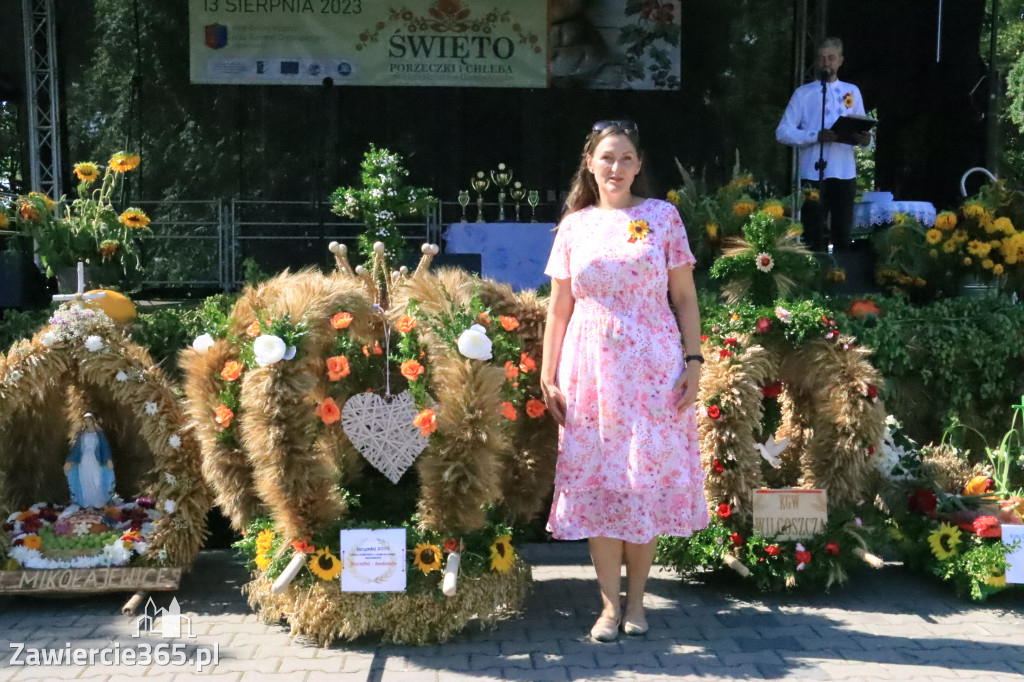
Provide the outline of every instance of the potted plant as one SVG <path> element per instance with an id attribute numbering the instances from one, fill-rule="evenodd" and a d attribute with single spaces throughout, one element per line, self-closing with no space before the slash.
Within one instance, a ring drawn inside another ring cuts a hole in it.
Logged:
<path id="1" fill-rule="evenodd" d="M 75 164 L 74 173 L 80 182 L 77 188 L 78 198 L 69 202 L 65 196 L 56 201 L 37 191 L 18 198 L 13 207 L 13 223 L 18 231 L 31 237 L 35 244 L 35 253 L 39 256 L 48 276 L 57 276 L 62 289 L 74 288 L 73 280 L 63 281 L 62 276 L 71 271 L 80 260 L 89 264 L 91 283 L 106 286 L 122 284 L 136 277 L 140 268 L 137 239 L 147 233 L 150 220 L 142 210 L 132 207 L 119 212 L 113 206 L 112 197 L 123 181 L 123 176 L 139 166 L 139 156 L 121 152 L 112 156 L 101 175 L 101 166 L 91 161 Z"/>

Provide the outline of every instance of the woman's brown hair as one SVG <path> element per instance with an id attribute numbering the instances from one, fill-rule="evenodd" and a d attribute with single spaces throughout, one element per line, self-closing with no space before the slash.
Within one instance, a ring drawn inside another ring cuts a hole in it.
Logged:
<path id="1" fill-rule="evenodd" d="M 635 125 L 624 125 L 616 122 L 591 132 L 586 139 L 578 168 L 573 178 L 564 211 L 563 217 L 597 203 L 599 196 L 596 180 L 587 166 L 587 158 L 604 139 L 613 135 L 622 135 L 628 138 L 636 150 L 641 163 L 641 168 L 631 187 L 631 194 L 646 198 L 650 195 L 649 185 L 644 171 L 643 155 L 639 145 L 639 136 Z"/>

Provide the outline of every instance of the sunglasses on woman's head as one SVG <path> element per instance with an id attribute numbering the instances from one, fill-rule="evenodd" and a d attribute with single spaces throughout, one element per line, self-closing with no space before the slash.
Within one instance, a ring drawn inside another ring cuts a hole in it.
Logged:
<path id="1" fill-rule="evenodd" d="M 602 131 L 610 127 L 617 127 L 628 133 L 638 134 L 638 127 L 636 123 L 630 120 L 602 120 L 593 124 L 592 132 L 597 133 Z"/>

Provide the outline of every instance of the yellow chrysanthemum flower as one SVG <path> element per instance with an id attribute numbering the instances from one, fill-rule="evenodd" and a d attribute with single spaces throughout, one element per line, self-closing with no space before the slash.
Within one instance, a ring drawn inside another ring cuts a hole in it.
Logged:
<path id="1" fill-rule="evenodd" d="M 942 239 L 942 233 L 940 230 L 932 228 L 934 229 L 929 229 L 926 233 L 926 240 L 928 244 L 934 245 L 939 243 Z"/>
<path id="2" fill-rule="evenodd" d="M 971 240 L 967 245 L 967 249 L 970 254 L 978 258 L 984 258 L 988 256 L 992 248 L 988 243 L 975 240 Z"/>
<path id="3" fill-rule="evenodd" d="M 265 554 L 271 550 L 274 539 L 274 532 L 268 529 L 264 529 L 258 534 L 256 542 L 256 548 L 257 554 Z"/>
<path id="4" fill-rule="evenodd" d="M 142 210 L 135 208 L 128 208 L 119 216 L 119 221 L 130 228 L 139 229 L 147 227 L 151 221 L 147 215 Z"/>
<path id="5" fill-rule="evenodd" d="M 255 557 L 254 562 L 258 568 L 262 571 L 266 571 L 271 561 L 270 557 L 264 554 L 260 554 Z"/>
<path id="6" fill-rule="evenodd" d="M 669 190 L 666 195 L 666 198 L 669 202 L 678 207 L 680 199 L 678 193 L 674 190 Z"/>
<path id="7" fill-rule="evenodd" d="M 316 554 L 312 557 L 308 564 L 309 568 L 315 575 L 323 580 L 332 580 L 338 577 L 342 570 L 342 562 L 327 548 L 322 548 L 317 550 Z"/>
<path id="8" fill-rule="evenodd" d="M 1007 235 L 1011 235 L 1015 233 L 1015 230 L 1012 221 L 1006 217 L 1000 217 L 995 220 L 993 224 L 993 229 L 1001 232 Z"/>
<path id="9" fill-rule="evenodd" d="M 425 575 L 437 570 L 440 570 L 442 554 L 440 548 L 433 544 L 429 543 L 419 543 L 414 550 L 414 565 Z"/>
<path id="10" fill-rule="evenodd" d="M 940 560 L 944 560 L 957 555 L 961 536 L 961 531 L 956 526 L 944 523 L 937 529 L 928 535 L 928 539 L 933 555 Z"/>
<path id="11" fill-rule="evenodd" d="M 973 260 L 968 256 L 963 259 L 963 265 L 967 267 L 971 266 L 973 264 Z"/>
<path id="12" fill-rule="evenodd" d="M 1002 264 L 1001 264 L 996 263 L 993 267 L 992 271 L 994 275 L 999 275 L 1003 274 L 1004 270 L 1004 268 Z"/>
<path id="13" fill-rule="evenodd" d="M 777 220 L 783 218 L 785 211 L 783 206 L 775 201 L 764 205 L 763 210 Z"/>
<path id="14" fill-rule="evenodd" d="M 515 561 L 515 553 L 511 543 L 511 535 L 502 535 L 495 539 L 494 543 L 490 546 L 491 558 L 490 568 L 500 573 L 508 572 L 511 568 Z"/>
<path id="15" fill-rule="evenodd" d="M 719 229 L 717 224 L 713 223 L 707 223 L 705 226 L 708 238 L 712 241 L 718 239 L 718 233 Z"/>
<path id="16" fill-rule="evenodd" d="M 985 207 L 976 202 L 968 202 L 963 205 L 961 210 L 964 216 L 970 218 L 981 218 L 986 212 Z"/>
<path id="17" fill-rule="evenodd" d="M 73 171 L 80 181 L 92 183 L 96 181 L 99 177 L 100 174 L 98 166 L 92 162 L 83 162 L 75 164 Z"/>
<path id="18" fill-rule="evenodd" d="M 987 211 L 978 219 L 979 224 L 989 233 L 994 233 L 999 232 L 995 226 L 994 216 L 991 212 Z"/>
<path id="19" fill-rule="evenodd" d="M 947 240 L 943 245 L 943 251 L 948 254 L 955 252 L 959 244 L 954 240 Z"/>
<path id="20" fill-rule="evenodd" d="M 140 157 L 137 155 L 133 155 L 122 152 L 116 154 L 110 159 L 109 164 L 110 168 L 114 171 L 120 173 L 128 172 L 138 167 L 140 163 Z"/>
<path id="21" fill-rule="evenodd" d="M 945 211 L 937 215 L 935 222 L 935 227 L 941 230 L 951 230 L 957 225 L 957 218 L 956 214 L 950 211 Z"/>
<path id="22" fill-rule="evenodd" d="M 747 201 L 738 201 L 733 204 L 732 210 L 735 216 L 740 217 L 746 217 L 756 209 L 756 205 L 754 203 Z"/>
<path id="23" fill-rule="evenodd" d="M 938 257 L 938 252 L 936 249 L 933 249 L 929 250 L 929 256 L 933 258 L 934 258 Z"/>
<path id="24" fill-rule="evenodd" d="M 986 258 L 981 263 L 982 267 L 987 270 L 991 270 L 994 266 L 994 262 L 990 259 Z"/>
<path id="25" fill-rule="evenodd" d="M 965 243 L 970 239 L 966 231 L 962 229 L 957 229 L 952 232 L 951 239 L 959 244 L 961 243 Z"/>
<path id="26" fill-rule="evenodd" d="M 1004 257 L 1004 261 L 1008 264 L 1015 264 L 1024 260 L 1024 234 L 1018 233 L 1003 240 L 999 245 L 1000 252 Z"/>

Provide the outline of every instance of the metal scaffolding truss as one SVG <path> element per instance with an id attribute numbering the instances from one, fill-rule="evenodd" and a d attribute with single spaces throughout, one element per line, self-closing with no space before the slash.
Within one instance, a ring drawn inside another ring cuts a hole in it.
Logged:
<path id="1" fill-rule="evenodd" d="M 62 195 L 59 111 L 59 86 L 57 76 L 57 51 L 54 0 L 22 0 L 26 85 L 29 133 L 30 187 L 55 199 Z"/>

